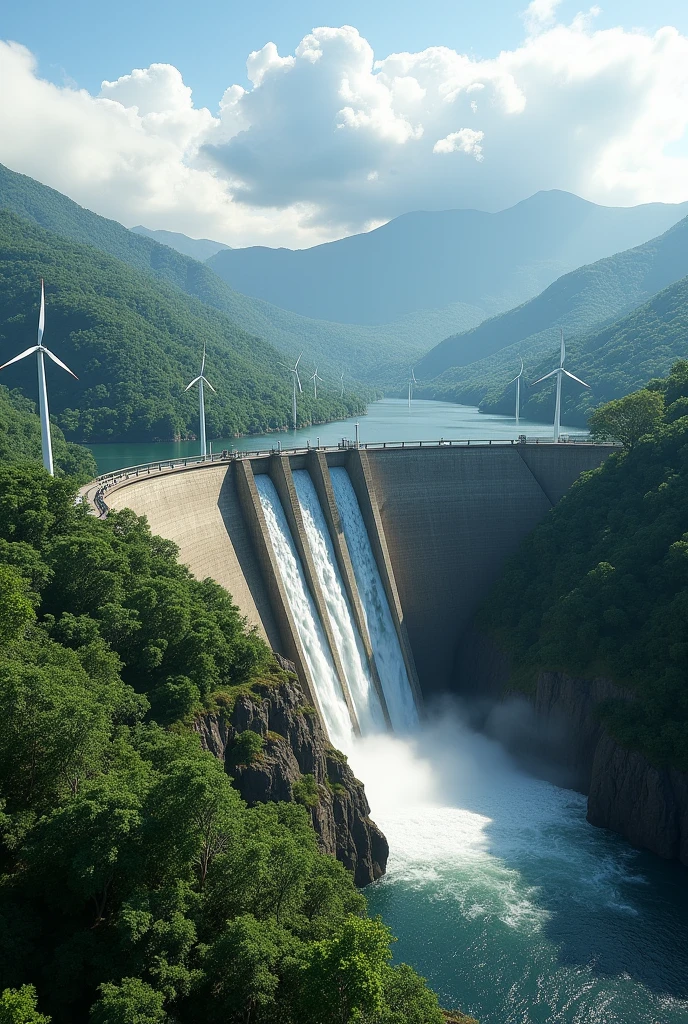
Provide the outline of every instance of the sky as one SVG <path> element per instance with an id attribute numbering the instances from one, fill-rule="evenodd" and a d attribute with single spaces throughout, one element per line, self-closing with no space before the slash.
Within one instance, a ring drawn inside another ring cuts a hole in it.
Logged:
<path id="1" fill-rule="evenodd" d="M 688 200 L 688 3 L 684 0 L 614 0 L 592 7 L 565 0 L 492 0 L 488 3 L 395 0 L 240 4 L 203 0 L 190 7 L 175 0 L 122 0 L 117 4 L 24 2 L 7 6 L 0 18 L 0 162 L 64 192 L 81 204 L 129 225 L 140 224 L 214 238 L 232 245 L 310 245 L 372 227 L 409 210 L 467 207 L 500 210 L 541 189 L 562 188 L 607 205 Z"/>

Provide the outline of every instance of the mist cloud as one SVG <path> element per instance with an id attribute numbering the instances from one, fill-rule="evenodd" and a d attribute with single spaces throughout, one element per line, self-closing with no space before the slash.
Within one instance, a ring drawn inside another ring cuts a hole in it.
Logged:
<path id="1" fill-rule="evenodd" d="M 688 39 L 669 27 L 652 34 L 595 29 L 594 9 L 566 24 L 557 23 L 557 0 L 534 0 L 523 13 L 526 37 L 521 46 L 490 59 L 475 59 L 441 46 L 377 59 L 367 41 L 353 27 L 317 28 L 305 36 L 293 54 L 281 55 L 271 41 L 247 58 L 249 89 L 230 84 L 214 111 L 197 107 L 179 69 L 158 63 L 103 84 L 99 95 L 41 80 L 32 53 L 16 43 L 0 43 L 0 161 L 67 193 L 78 202 L 130 225 L 137 223 L 214 237 L 232 244 L 306 245 L 366 228 L 409 210 L 475 207 L 496 211 L 541 189 L 562 188 L 608 204 L 685 200 L 688 194 Z"/>

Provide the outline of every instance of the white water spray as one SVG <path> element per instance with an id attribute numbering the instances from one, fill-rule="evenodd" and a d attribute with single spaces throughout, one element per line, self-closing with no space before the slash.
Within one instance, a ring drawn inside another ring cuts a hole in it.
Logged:
<path id="1" fill-rule="evenodd" d="M 314 603 L 307 586 L 303 570 L 279 496 L 271 479 L 265 474 L 258 474 L 255 479 L 269 534 L 290 607 L 313 681 L 330 741 L 339 749 L 348 752 L 353 745 L 353 732 L 349 712 L 344 699 L 323 628 Z"/>
<path id="2" fill-rule="evenodd" d="M 326 521 L 310 474 L 305 469 L 293 472 L 294 483 L 302 513 L 307 540 L 311 551 L 316 572 L 325 600 L 334 639 L 341 661 L 362 735 L 385 731 L 386 725 L 381 705 L 371 677 L 364 646 L 354 620 L 349 601 L 345 591 Z"/>
<path id="3" fill-rule="evenodd" d="M 393 729 L 397 732 L 410 732 L 418 727 L 418 714 L 398 638 L 385 592 L 356 495 L 346 469 L 340 467 L 331 469 L 330 473 L 334 493 L 339 511 L 378 671 Z"/>

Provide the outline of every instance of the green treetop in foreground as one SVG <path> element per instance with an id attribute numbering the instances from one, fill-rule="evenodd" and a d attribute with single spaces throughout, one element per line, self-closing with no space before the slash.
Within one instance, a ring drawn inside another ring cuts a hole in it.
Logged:
<path id="1" fill-rule="evenodd" d="M 204 751 L 190 725 L 197 710 L 229 702 L 239 691 L 263 694 L 285 678 L 262 639 L 247 627 L 227 594 L 211 580 L 197 581 L 178 563 L 175 545 L 151 534 L 144 520 L 125 510 L 99 522 L 74 503 L 73 484 L 27 464 L 0 467 L 0 1009 L 0 1024 L 207 1024 L 440 1024 L 444 1019 L 434 995 L 408 966 L 391 966 L 391 935 L 380 921 L 366 918 L 365 901 L 340 863 L 321 853 L 306 809 L 296 804 L 245 806 L 220 762 Z"/>
<path id="2" fill-rule="evenodd" d="M 606 726 L 622 744 L 641 751 L 654 763 L 688 770 L 688 361 L 680 361 L 666 379 L 651 381 L 646 390 L 599 409 L 591 425 L 606 436 L 623 440 L 626 450 L 611 455 L 599 469 L 584 474 L 533 533 L 528 537 L 494 589 L 482 613 L 483 623 L 513 657 L 517 684 L 530 688 L 539 670 L 560 670 L 582 677 L 605 676 L 622 685 L 635 699 L 610 701 L 601 709 Z"/>

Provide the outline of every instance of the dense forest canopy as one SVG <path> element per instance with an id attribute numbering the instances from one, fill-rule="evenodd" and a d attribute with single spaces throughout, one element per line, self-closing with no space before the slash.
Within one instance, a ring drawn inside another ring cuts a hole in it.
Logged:
<path id="1" fill-rule="evenodd" d="M 263 641 L 245 625 L 227 593 L 210 580 L 197 581 L 178 563 L 175 545 L 151 534 L 145 522 L 126 510 L 99 521 L 74 502 L 74 484 L 28 464 L 0 467 L 0 991 L 0 1021 L 16 1024 L 172 1024 L 261 1024 L 440 1024 L 444 1019 L 435 997 L 408 966 L 391 966 L 390 935 L 382 922 L 366 917 L 365 902 L 342 865 L 319 851 L 309 816 L 300 804 L 244 805 L 220 762 L 204 751 L 188 724 L 200 708 L 229 704 L 238 692 L 261 694 L 284 678 Z"/>
<path id="2" fill-rule="evenodd" d="M 483 623 L 513 657 L 518 685 L 531 687 L 539 670 L 561 670 L 580 677 L 606 676 L 616 682 L 633 697 L 609 702 L 603 709 L 605 723 L 621 743 L 643 752 L 653 763 L 688 770 L 688 410 L 688 361 L 678 361 L 667 378 L 651 381 L 639 398 L 632 395 L 599 412 L 599 433 L 624 440 L 626 450 L 611 455 L 599 469 L 585 474 L 526 540 L 493 591 L 482 613 Z"/>
<path id="3" fill-rule="evenodd" d="M 41 427 L 34 405 L 17 390 L 12 391 L 0 384 L 0 465 L 25 461 L 42 462 Z M 89 450 L 79 445 L 66 441 L 62 432 L 56 424 L 51 423 L 51 433 L 55 470 L 56 474 L 72 476 L 82 484 L 92 479 L 98 474 L 95 460 Z"/>
<path id="4" fill-rule="evenodd" d="M 50 409 L 69 440 L 92 442 L 124 440 L 141 441 L 195 435 L 198 428 L 198 400 L 195 392 L 184 393 L 185 385 L 198 375 L 203 344 L 208 350 L 207 375 L 218 394 L 208 394 L 206 409 L 209 438 L 285 429 L 291 421 L 291 384 L 287 372 L 278 365 L 279 356 L 269 344 L 240 330 L 228 317 L 148 273 L 137 270 L 90 247 L 63 239 L 0 209 L 0 352 L 7 359 L 34 343 L 37 322 L 40 278 L 46 279 L 46 343 L 79 377 L 78 381 L 48 364 Z M 362 397 L 349 391 L 340 399 L 338 386 L 322 389 L 316 402 L 306 388 L 299 402 L 299 419 L 302 424 L 349 416 L 364 409 Z M 21 386 L 28 397 L 36 393 L 36 374 L 34 361 L 25 360 L 2 371 L 9 387 Z"/>

